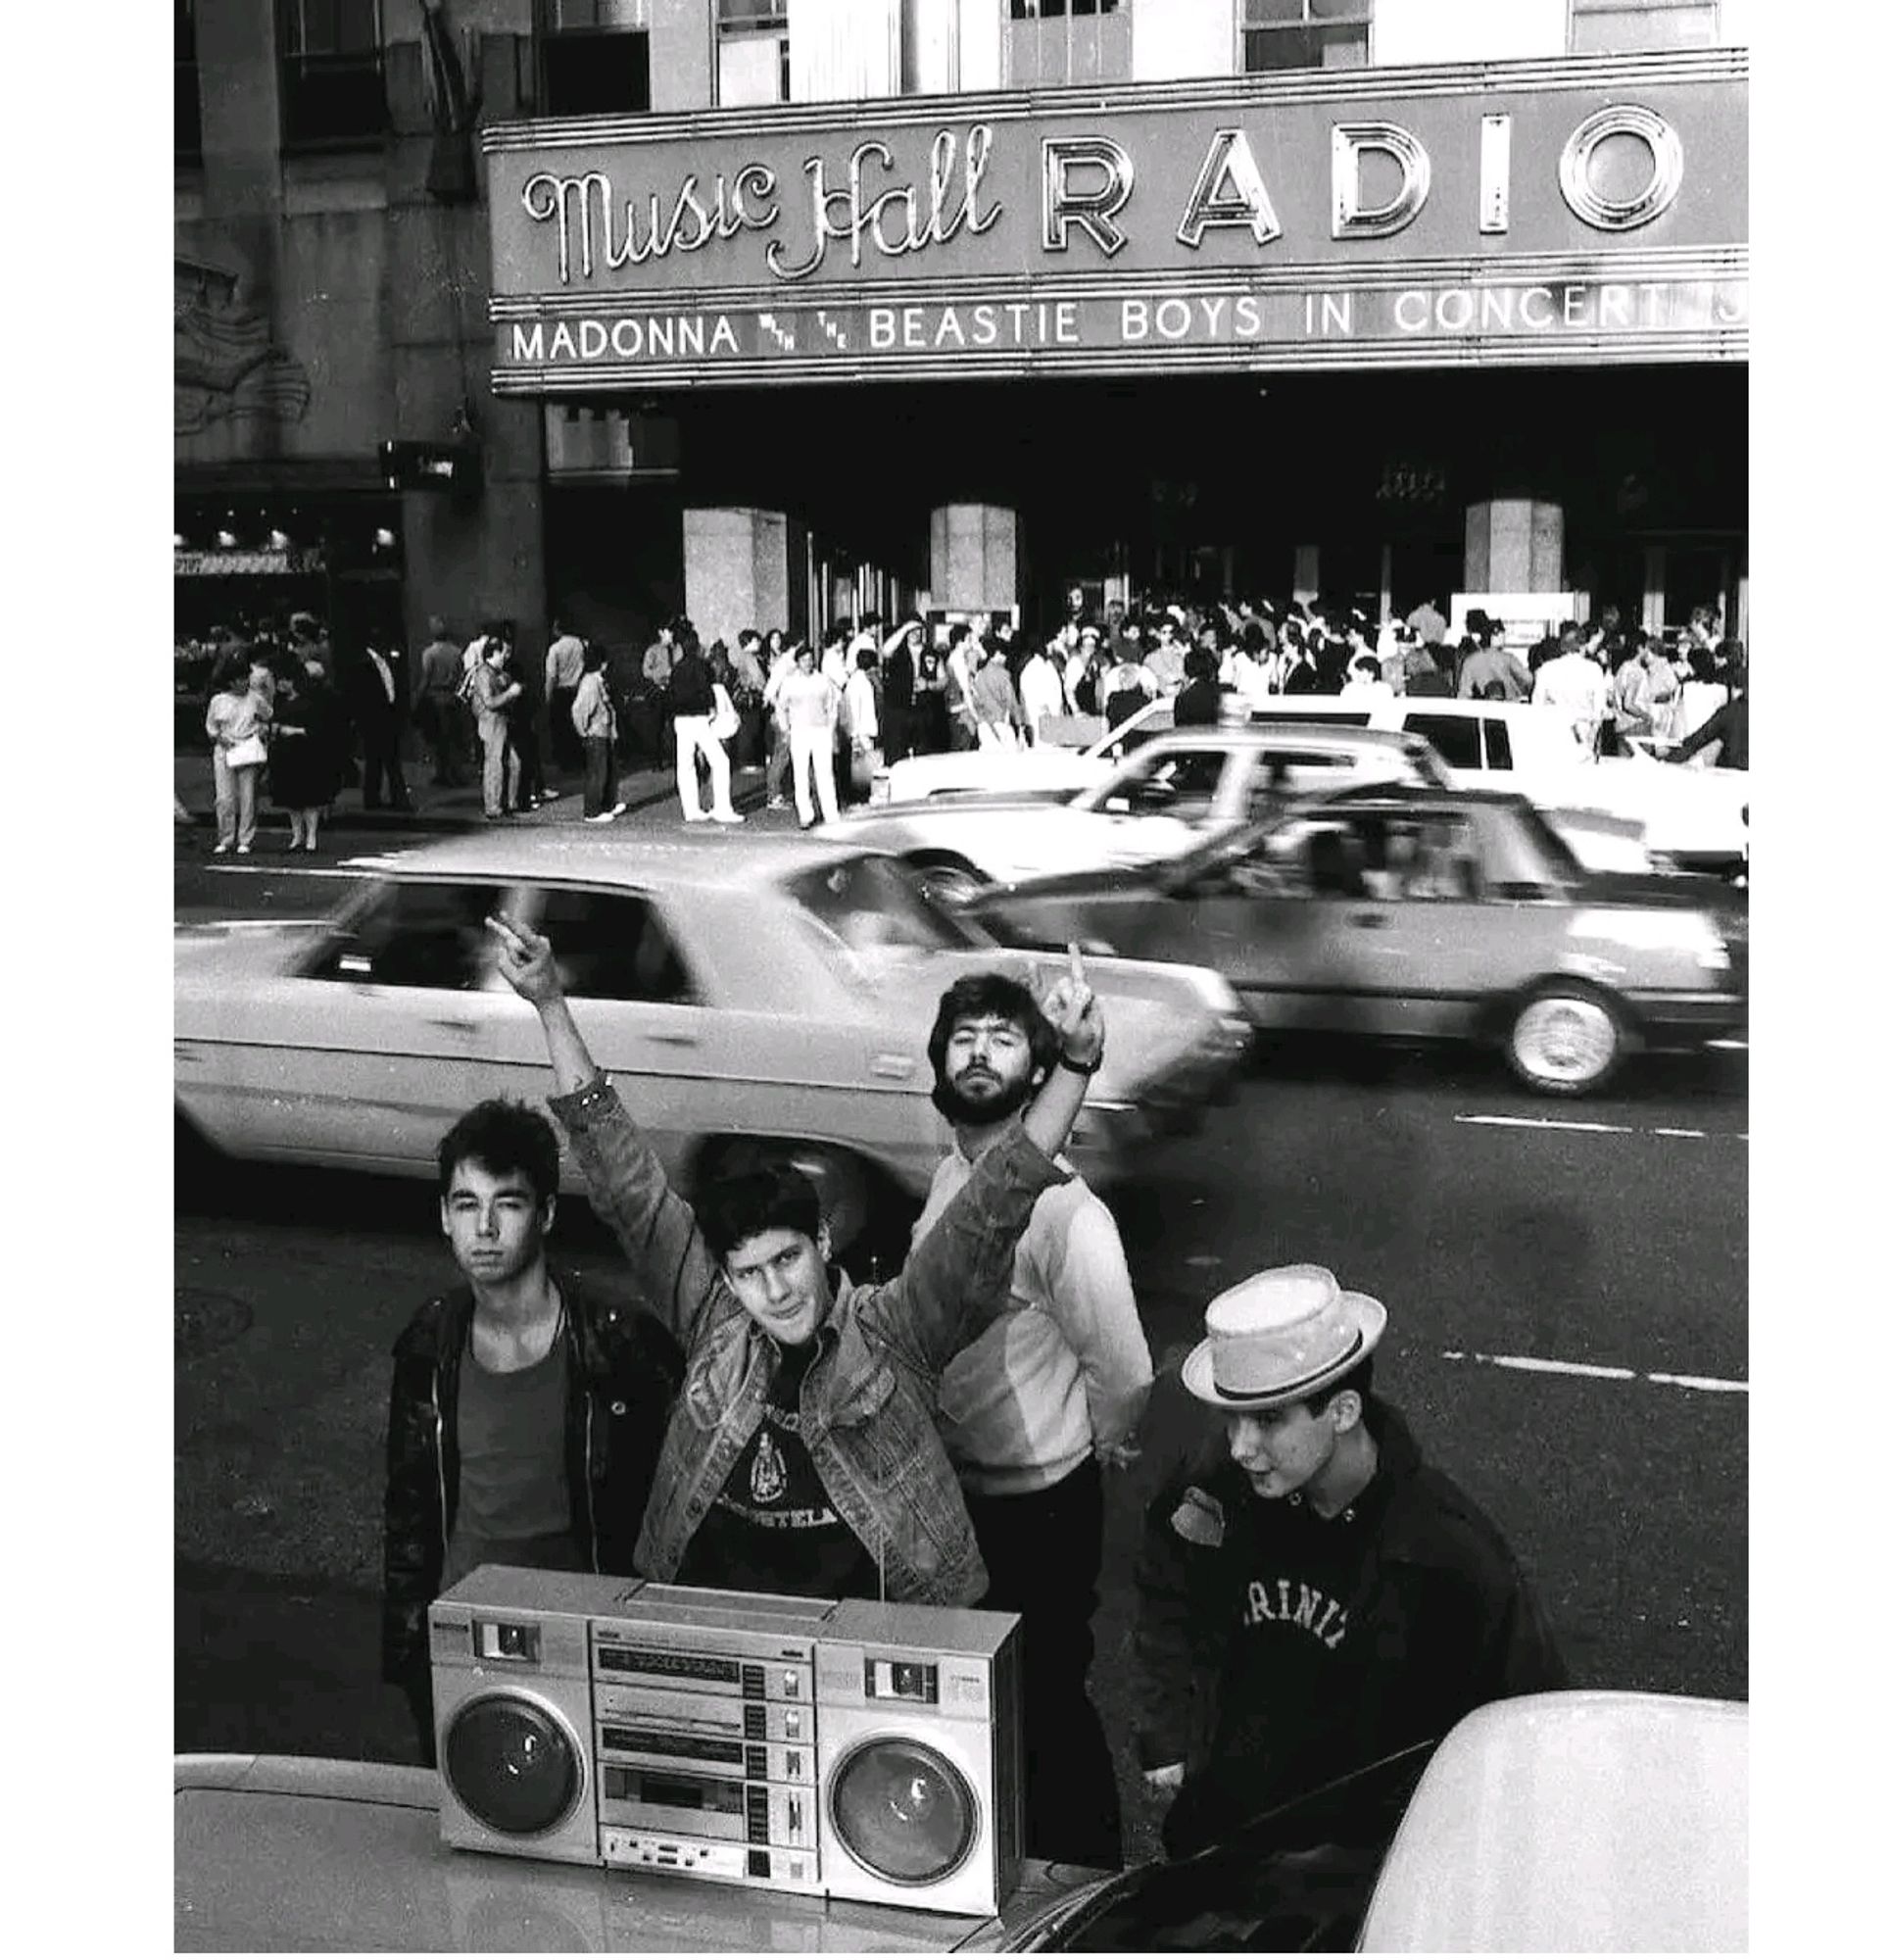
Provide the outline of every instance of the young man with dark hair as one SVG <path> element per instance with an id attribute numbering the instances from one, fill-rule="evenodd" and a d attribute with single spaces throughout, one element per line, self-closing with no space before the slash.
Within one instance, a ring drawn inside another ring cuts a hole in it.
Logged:
<path id="1" fill-rule="evenodd" d="M 723 1588 L 973 1606 L 987 1593 L 987 1572 L 936 1423 L 939 1377 L 956 1352 L 1007 1308 L 1013 1252 L 1041 1195 L 1067 1176 L 1055 1161 L 1101 1057 L 1103 1023 L 1076 954 L 1044 1004 L 1057 1049 L 1046 1080 L 892 1282 L 856 1287 L 829 1263 L 833 1250 L 815 1188 L 802 1173 L 763 1161 L 710 1183 L 694 1207 L 672 1190 L 656 1155 L 592 1059 L 570 1011 L 550 942 L 519 924 L 496 917 L 501 972 L 539 1012 L 558 1090 L 549 1104 L 570 1138 L 597 1211 L 620 1239 L 643 1296 L 684 1346 L 686 1381 L 665 1437 L 635 1555 L 647 1578 Z"/>
<path id="2" fill-rule="evenodd" d="M 1327 1268 L 1299 1264 L 1257 1273 L 1209 1303 L 1206 1338 L 1186 1358 L 1181 1381 L 1191 1396 L 1226 1415 L 1226 1439 L 1198 1450 L 1165 1481 L 1148 1510 L 1137 1578 L 1138 1746 L 1147 1785 L 1180 1792 L 1164 1824 L 1164 1844 L 1175 1858 L 1226 1839 L 1247 1822 L 1399 1751 L 1433 1742 L 1483 1702 L 1566 1686 L 1566 1672 L 1523 1572 L 1495 1527 L 1450 1479 L 1425 1462 L 1402 1417 L 1373 1393 L 1373 1357 L 1387 1317 L 1377 1298 L 1343 1290 Z M 1392 1820 L 1354 1793 L 1336 1795 L 1272 1827 L 1283 1842 L 1371 1844 Z"/>
<path id="3" fill-rule="evenodd" d="M 438 1151 L 440 1224 L 466 1284 L 427 1301 L 413 1316 L 395 1345 L 384 1502 L 383 1674 L 409 1696 L 426 1763 L 434 1760 L 426 1613 L 432 1598 L 482 1563 L 628 1574 L 660 1442 L 681 1374 L 681 1351 L 656 1320 L 586 1299 L 569 1274 L 549 1265 L 545 1245 L 557 1208 L 559 1146 L 547 1118 L 519 1103 L 490 1100 L 467 1111 L 443 1138 Z"/>
<path id="4" fill-rule="evenodd" d="M 1102 1555 L 1104 1465 L 1125 1462 L 1151 1382 L 1150 1361 L 1116 1223 L 1103 1202 L 1075 1174 L 1038 1199 L 1015 1254 L 1009 1284 L 1012 1311 L 983 1331 L 946 1365 L 939 1381 L 940 1430 L 961 1486 L 991 1585 L 983 1604 L 1023 1617 L 1022 1696 L 1026 1764 L 1026 1847 L 1032 1856 L 1114 1868 L 1124 1860 L 1120 1807 L 1110 1748 L 1086 1686 Z M 1059 1042 L 1028 987 L 1001 973 L 966 975 L 943 996 L 928 1046 L 935 1104 L 953 1126 L 955 1147 L 939 1167 L 913 1236 L 922 1246 L 988 1152 L 999 1144 L 1058 1062 Z"/>

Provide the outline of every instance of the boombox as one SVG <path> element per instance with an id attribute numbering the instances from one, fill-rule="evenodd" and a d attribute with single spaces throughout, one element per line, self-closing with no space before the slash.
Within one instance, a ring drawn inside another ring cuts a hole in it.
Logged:
<path id="1" fill-rule="evenodd" d="M 431 1605 L 430 1652 L 445 1841 L 457 1847 L 592 1865 L 655 1869 L 752 1886 L 980 1916 L 996 1913 L 1020 1877 L 1023 1824 L 1015 1615 L 981 1611 L 797 1598 L 486 1565 Z"/>

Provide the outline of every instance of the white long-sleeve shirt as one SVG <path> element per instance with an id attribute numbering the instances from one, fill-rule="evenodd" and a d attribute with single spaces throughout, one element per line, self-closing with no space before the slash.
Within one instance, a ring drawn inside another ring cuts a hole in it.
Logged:
<path id="1" fill-rule="evenodd" d="M 844 693 L 850 737 L 856 741 L 877 742 L 879 734 L 878 703 L 870 673 L 856 668 L 847 681 Z"/>
<path id="2" fill-rule="evenodd" d="M 1055 665 L 1044 655 L 1037 654 L 1025 662 L 1020 677 L 1021 702 L 1026 719 L 1035 737 L 1041 731 L 1043 720 L 1064 712 L 1064 696 L 1061 678 Z"/>
<path id="3" fill-rule="evenodd" d="M 940 1431 L 965 1488 L 985 1494 L 1013 1494 L 1049 1488 L 1076 1468 L 1096 1445 L 1109 1448 L 1132 1437 L 1149 1392 L 1153 1372 L 1121 1242 L 1112 1214 L 1080 1177 L 1041 1194 L 1015 1254 L 1011 1288 L 1015 1310 L 1005 1313 L 946 1365 L 940 1384 Z M 912 1239 L 918 1244 L 972 1174 L 973 1163 L 955 1147 L 939 1165 Z"/>

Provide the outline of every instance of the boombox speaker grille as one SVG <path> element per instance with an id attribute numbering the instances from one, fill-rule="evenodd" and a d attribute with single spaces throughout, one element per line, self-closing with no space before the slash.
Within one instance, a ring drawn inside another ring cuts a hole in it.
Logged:
<path id="1" fill-rule="evenodd" d="M 568 1816 L 583 1788 L 583 1768 L 567 1731 L 550 1712 L 515 1695 L 493 1695 L 470 1701 L 455 1714 L 448 1728 L 443 1766 L 449 1786 L 468 1813 L 488 1829 L 510 1836 L 537 1836 L 555 1829 Z"/>
<path id="2" fill-rule="evenodd" d="M 976 1797 L 960 1772 L 943 1755 L 917 1740 L 881 1739 L 864 1741 L 840 1762 L 833 1774 L 830 1797 L 833 1826 L 849 1853 L 864 1868 L 888 1883 L 935 1885 L 954 1872 L 973 1851 L 979 1824 Z"/>

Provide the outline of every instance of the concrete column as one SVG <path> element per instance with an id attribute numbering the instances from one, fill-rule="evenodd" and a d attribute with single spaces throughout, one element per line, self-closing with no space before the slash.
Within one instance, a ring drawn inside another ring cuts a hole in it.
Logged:
<path id="1" fill-rule="evenodd" d="M 782 513 L 742 508 L 694 508 L 683 513 L 685 610 L 705 647 L 718 637 L 733 647 L 738 631 L 752 625 L 764 631 L 790 621 L 790 522 Z"/>
<path id="2" fill-rule="evenodd" d="M 1665 623 L 1666 604 L 1666 546 L 1651 543 L 1644 548 L 1644 583 L 1641 625 L 1644 631 L 1660 633 Z"/>
<path id="3" fill-rule="evenodd" d="M 948 611 L 1010 610 L 1019 604 L 1019 541 L 1017 513 L 1007 508 L 979 505 L 951 505 L 935 509 L 931 514 L 930 581 L 934 607 Z"/>
<path id="4" fill-rule="evenodd" d="M 1319 597 L 1319 565 L 1320 554 L 1318 545 L 1295 545 L 1294 550 L 1293 582 L 1292 598 L 1296 600 L 1311 603 Z"/>
<path id="5" fill-rule="evenodd" d="M 651 104 L 654 113 L 702 109 L 713 105 L 715 50 L 714 9 L 700 0 L 650 0 L 649 21 Z"/>
<path id="6" fill-rule="evenodd" d="M 1466 591 L 1503 593 L 1562 592 L 1564 588 L 1564 514 L 1561 506 L 1527 498 L 1494 498 L 1469 507 L 1466 517 Z"/>

